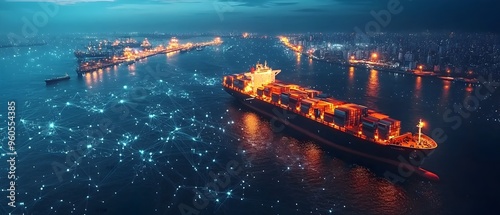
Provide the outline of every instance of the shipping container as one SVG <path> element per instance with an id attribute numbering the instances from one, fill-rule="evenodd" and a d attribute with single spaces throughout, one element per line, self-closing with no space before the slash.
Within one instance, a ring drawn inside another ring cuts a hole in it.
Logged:
<path id="1" fill-rule="evenodd" d="M 387 118 L 383 119 L 378 122 L 379 132 L 381 139 L 389 139 L 392 135 L 392 137 L 399 136 L 400 132 L 400 121 L 390 118 Z"/>
<path id="2" fill-rule="evenodd" d="M 313 98 L 319 95 L 321 92 L 317 90 L 307 89 L 303 90 L 305 91 L 308 97 L 309 98 Z"/>
<path id="3" fill-rule="evenodd" d="M 306 99 L 302 99 L 301 101 L 301 105 L 306 105 L 311 107 L 315 105 L 317 101 L 318 100 Z"/>
<path id="4" fill-rule="evenodd" d="M 293 97 L 291 96 L 289 99 L 289 107 L 293 109 L 297 107 L 299 103 L 299 98 Z"/>
<path id="5" fill-rule="evenodd" d="M 257 95 L 259 96 L 263 96 L 264 94 L 264 87 L 260 87 L 258 88 L 257 89 Z"/>
<path id="6" fill-rule="evenodd" d="M 234 76 L 225 76 L 225 84 L 231 87 L 233 86 L 233 84 Z"/>
<path id="7" fill-rule="evenodd" d="M 318 108 L 314 108 L 314 116 L 317 118 L 321 118 L 322 115 L 323 117 L 323 110 L 325 109 Z"/>
<path id="8" fill-rule="evenodd" d="M 352 107 L 351 104 L 345 104 L 335 108 L 334 112 L 337 117 L 342 121 L 344 126 L 356 126 L 360 124 L 361 112 L 361 110 L 357 108 Z"/>
<path id="9" fill-rule="evenodd" d="M 364 135 L 368 138 L 373 139 L 375 139 L 375 136 L 377 136 L 377 130 L 372 131 L 368 131 L 364 130 L 362 131 L 363 135 Z"/>
<path id="10" fill-rule="evenodd" d="M 363 116 L 367 116 L 368 114 L 368 108 L 365 106 L 360 105 L 356 104 L 348 104 L 348 106 L 359 110 L 362 117 Z"/>
<path id="11" fill-rule="evenodd" d="M 317 107 L 323 111 L 332 111 L 334 110 L 333 105 L 333 104 L 320 100 L 319 99 L 316 105 L 316 107 Z"/>
<path id="12" fill-rule="evenodd" d="M 290 91 L 290 87 L 288 85 L 281 83 L 274 83 L 272 84 L 275 88 L 279 88 L 279 91 L 282 92 L 288 92 Z"/>
<path id="13" fill-rule="evenodd" d="M 308 99 L 302 99 L 301 102 L 301 112 L 305 114 L 310 114 L 312 112 L 313 108 L 317 101 L 318 100 Z"/>
<path id="14" fill-rule="evenodd" d="M 334 121 L 334 113 L 330 111 L 325 111 L 324 114 L 324 121 L 326 122 L 333 123 Z"/>
<path id="15" fill-rule="evenodd" d="M 331 98 L 323 98 L 325 99 L 320 99 L 326 102 L 330 103 L 335 107 L 339 106 L 346 103 L 346 102 Z"/>
<path id="16" fill-rule="evenodd" d="M 371 127 L 376 127 L 378 123 L 379 120 L 377 118 L 369 116 L 365 117 L 362 117 L 361 122 L 362 120 L 362 123 L 370 126 Z"/>
<path id="17" fill-rule="evenodd" d="M 347 126 L 347 118 L 344 116 L 342 116 L 334 115 L 334 124 L 339 125 L 337 126 L 343 127 Z"/>
<path id="18" fill-rule="evenodd" d="M 271 95 L 271 89 L 270 88 L 266 86 L 264 89 L 264 94 L 266 97 L 270 97 Z"/>
<path id="19" fill-rule="evenodd" d="M 310 108 L 312 107 L 303 103 L 302 102 L 300 107 L 301 113 L 308 115 L 312 109 Z"/>
<path id="20" fill-rule="evenodd" d="M 383 119 L 388 118 L 389 116 L 376 112 L 373 112 L 369 113 L 369 117 L 370 116 L 374 117 L 380 120 Z"/>
<path id="21" fill-rule="evenodd" d="M 288 105 L 289 103 L 290 94 L 286 92 L 282 92 L 284 93 L 281 93 L 281 104 Z"/>
<path id="22" fill-rule="evenodd" d="M 334 110 L 334 115 L 338 116 L 341 117 L 339 116 L 344 116 L 348 115 L 349 109 L 343 108 L 344 107 L 339 107 Z"/>
<path id="23" fill-rule="evenodd" d="M 241 90 L 243 90 L 245 86 L 244 83 L 244 81 L 240 79 L 235 79 L 233 83 L 233 86 Z"/>
<path id="24" fill-rule="evenodd" d="M 374 117 L 369 116 L 367 117 L 362 117 L 361 122 L 362 131 L 363 135 L 364 135 L 369 138 L 374 139 L 375 135 L 377 135 L 378 129 L 377 130 L 378 121 L 379 121 L 378 119 Z"/>
<path id="25" fill-rule="evenodd" d="M 272 86 L 271 89 L 272 89 L 272 93 L 276 93 L 281 94 L 282 90 L 281 92 L 281 87 L 276 86 Z"/>
<path id="26" fill-rule="evenodd" d="M 303 98 L 307 98 L 308 96 L 307 97 L 307 92 L 300 90 L 295 89 L 291 89 L 290 92 L 292 94 L 297 95 Z"/>
<path id="27" fill-rule="evenodd" d="M 278 103 L 280 100 L 280 94 L 273 92 L 271 97 L 271 101 L 274 103 Z"/>

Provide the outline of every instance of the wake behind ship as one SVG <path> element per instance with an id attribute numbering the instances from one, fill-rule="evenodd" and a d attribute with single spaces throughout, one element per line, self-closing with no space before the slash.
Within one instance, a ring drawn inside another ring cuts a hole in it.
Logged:
<path id="1" fill-rule="evenodd" d="M 373 160 L 396 166 L 403 167 L 431 180 L 439 180 L 438 175 L 420 168 L 422 161 L 437 147 L 437 143 L 431 138 L 421 133 L 424 124 L 421 120 L 417 126 L 419 131 L 416 135 L 410 132 L 400 133 L 400 126 L 401 122 L 361 105 L 350 103 L 333 98 L 324 96 L 320 91 L 306 88 L 293 84 L 284 83 L 274 79 L 282 70 L 273 70 L 266 65 L 257 64 L 256 67 L 245 73 L 224 76 L 222 85 L 225 90 L 246 106 L 262 114 L 275 119 L 296 130 L 330 147 Z M 276 110 L 281 113 L 287 117 L 277 117 Z"/>

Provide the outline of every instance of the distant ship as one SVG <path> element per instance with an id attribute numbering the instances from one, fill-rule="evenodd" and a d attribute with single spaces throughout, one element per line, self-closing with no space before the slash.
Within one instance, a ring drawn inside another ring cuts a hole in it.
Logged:
<path id="1" fill-rule="evenodd" d="M 111 57 L 114 55 L 113 52 L 107 51 L 82 51 L 78 50 L 74 52 L 75 57 L 80 58 L 78 59 L 89 58 L 106 58 Z"/>
<path id="2" fill-rule="evenodd" d="M 67 73 L 66 75 L 45 80 L 46 84 L 52 84 L 65 80 L 69 80 L 70 78 L 70 77 Z"/>
<path id="3" fill-rule="evenodd" d="M 421 120 L 417 126 L 420 131 L 416 134 L 408 132 L 401 134 L 400 129 L 401 122 L 363 106 L 342 101 L 324 95 L 319 91 L 302 87 L 298 85 L 280 82 L 274 78 L 282 70 L 275 70 L 258 63 L 255 67 L 244 73 L 224 76 L 222 85 L 225 90 L 239 101 L 253 110 L 279 121 L 289 127 L 317 140 L 327 146 L 368 159 L 396 166 L 402 165 L 422 176 L 431 180 L 436 180 L 440 178 L 435 174 L 419 167 L 425 157 L 437 148 L 437 143 L 431 138 L 421 133 L 424 124 Z M 279 117 L 276 113 L 285 113 L 285 117 Z M 408 161 L 402 163 L 401 158 Z"/>
<path id="4" fill-rule="evenodd" d="M 443 80 L 451 81 L 456 82 L 460 82 L 468 84 L 479 84 L 479 81 L 477 79 L 473 78 L 469 78 L 457 77 L 443 76 L 441 76 L 437 77 Z"/>
<path id="5" fill-rule="evenodd" d="M 446 76 L 440 76 L 438 78 L 442 79 L 443 80 L 452 81 L 456 80 L 452 77 Z"/>

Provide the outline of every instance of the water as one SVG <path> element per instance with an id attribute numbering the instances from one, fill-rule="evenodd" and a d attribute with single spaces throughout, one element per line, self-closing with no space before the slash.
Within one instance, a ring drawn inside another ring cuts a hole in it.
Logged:
<path id="1" fill-rule="evenodd" d="M 343 67 L 310 60 L 285 50 L 275 39 L 250 39 L 246 40 L 226 38 L 223 46 L 206 48 L 202 51 L 155 56 L 130 66 L 122 65 L 77 78 L 75 71 L 76 63 L 71 51 L 85 44 L 87 40 L 58 37 L 46 46 L 14 49 L 0 49 L 2 123 L 6 124 L 6 101 L 14 99 L 17 105 L 17 207 L 15 212 L 30 214 L 175 214 L 194 212 L 204 214 L 491 214 L 500 189 L 494 176 L 499 170 L 498 146 L 500 122 L 498 91 L 480 102 L 477 110 L 470 113 L 456 129 L 452 128 L 456 122 L 443 119 L 446 111 L 476 92 L 474 88 L 461 83 L 450 83 L 432 78 L 396 75 L 380 71 Z M 390 183 L 380 172 L 337 156 L 335 151 L 322 148 L 313 141 L 289 131 L 273 132 L 268 119 L 244 108 L 220 88 L 220 80 L 223 75 L 245 71 L 258 60 L 282 71 L 278 79 L 316 88 L 343 100 L 366 105 L 402 121 L 402 131 L 414 131 L 419 118 L 426 121 L 425 134 L 442 127 L 447 138 L 424 164 L 424 168 L 436 173 L 442 178 L 437 184 L 412 177 L 401 183 Z M 71 74 L 71 80 L 46 87 L 43 79 L 64 74 Z M 2 127 L 2 152 L 6 152 L 6 127 Z M 2 203 L 2 215 L 13 211 Z M 2 175 L 3 192 L 9 181 Z M 7 162 L 1 162 L 1 167 L 7 173 Z M 224 48 L 232 45 L 232 49 L 224 53 Z"/>

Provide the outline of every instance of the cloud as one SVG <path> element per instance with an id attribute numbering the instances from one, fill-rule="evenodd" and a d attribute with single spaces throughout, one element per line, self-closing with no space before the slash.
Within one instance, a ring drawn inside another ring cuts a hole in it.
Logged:
<path id="1" fill-rule="evenodd" d="M 113 2 L 116 0 L 5 0 L 8 2 L 39 2 L 52 3 L 64 5 L 71 4 L 81 3 L 98 2 Z"/>

